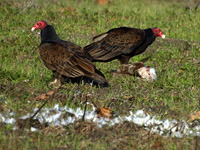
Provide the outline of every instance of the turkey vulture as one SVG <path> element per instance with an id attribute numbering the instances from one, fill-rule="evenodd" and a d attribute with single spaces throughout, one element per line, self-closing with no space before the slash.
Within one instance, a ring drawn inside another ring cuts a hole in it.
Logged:
<path id="1" fill-rule="evenodd" d="M 75 44 L 68 41 L 61 40 L 56 33 L 53 26 L 49 25 L 44 21 L 40 21 L 33 26 L 32 31 L 39 29 L 41 29 L 41 42 L 39 48 L 40 55 L 45 65 L 48 69 L 52 70 L 53 74 L 54 74 L 55 80 L 52 84 L 57 82 L 58 81 L 59 81 L 59 85 L 66 77 L 67 81 L 70 79 L 74 80 L 78 79 L 79 81 L 83 79 L 84 80 L 92 82 L 95 84 L 102 86 L 108 86 L 108 84 L 104 76 L 100 71 L 96 69 L 96 67 L 91 61 L 92 57 L 79 46 Z"/>
<path id="2" fill-rule="evenodd" d="M 111 61 L 118 58 L 121 63 L 122 64 L 126 64 L 128 63 L 130 58 L 136 55 L 140 54 L 145 51 L 147 47 L 153 43 L 156 37 L 166 38 L 165 37 L 165 36 L 161 30 L 155 27 L 154 28 L 150 28 L 143 30 L 134 28 L 126 27 L 119 27 L 121 28 L 116 28 L 112 29 L 105 33 L 103 33 L 94 37 L 93 40 L 94 42 L 84 47 L 84 50 L 90 54 L 93 58 L 93 60 L 91 61 L 98 62 L 106 62 Z"/>

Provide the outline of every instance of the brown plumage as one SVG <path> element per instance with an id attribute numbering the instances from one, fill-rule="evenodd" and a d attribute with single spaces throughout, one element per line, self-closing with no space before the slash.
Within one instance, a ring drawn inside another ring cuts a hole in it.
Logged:
<path id="1" fill-rule="evenodd" d="M 126 64 L 128 63 L 130 58 L 141 53 L 145 51 L 148 46 L 152 44 L 156 37 L 160 37 L 165 38 L 165 37 L 161 30 L 157 28 L 151 28 L 143 30 L 134 28 L 125 27 L 122 27 L 118 28 L 112 29 L 105 33 L 95 36 L 93 39 L 94 42 L 84 47 L 84 50 L 90 54 L 93 58 L 93 60 L 91 61 L 97 62 L 95 61 L 106 62 L 111 61 L 115 59 L 119 59 L 121 63 L 122 64 Z"/>
<path id="2" fill-rule="evenodd" d="M 68 41 L 64 41 L 59 38 L 56 33 L 53 27 L 54 26 L 49 25 L 44 21 L 39 21 L 32 29 L 32 30 L 41 29 L 41 43 L 39 47 L 41 59 L 42 59 L 45 65 L 48 69 L 52 70 L 56 79 L 55 81 L 60 80 L 65 78 L 67 82 L 69 78 L 70 79 L 74 80 L 73 81 L 77 79 L 78 81 L 83 80 L 87 82 L 94 82 L 94 83 L 99 85 L 108 86 L 108 84 L 104 76 L 100 71 L 96 69 L 96 67 L 91 61 L 91 56 L 87 52 L 83 51 L 81 47 L 75 44 Z"/>

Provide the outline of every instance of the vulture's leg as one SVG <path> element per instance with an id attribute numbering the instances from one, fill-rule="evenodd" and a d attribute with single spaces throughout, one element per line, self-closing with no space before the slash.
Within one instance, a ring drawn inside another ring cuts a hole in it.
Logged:
<path id="1" fill-rule="evenodd" d="M 121 58 L 120 56 L 119 60 L 122 66 L 123 63 L 124 64 L 128 64 L 130 57 L 130 56 L 125 55 L 121 55 Z"/>
<path id="2" fill-rule="evenodd" d="M 52 85 L 57 83 L 58 81 L 57 77 L 56 79 L 55 77 L 54 81 L 49 83 L 49 85 Z"/>
<path id="3" fill-rule="evenodd" d="M 62 86 L 61 85 L 61 80 L 60 82 L 61 76 L 62 75 L 56 72 L 53 72 L 53 75 L 55 79 L 54 80 L 54 81 L 49 83 L 49 85 L 54 85 L 58 83 L 58 87 Z"/>

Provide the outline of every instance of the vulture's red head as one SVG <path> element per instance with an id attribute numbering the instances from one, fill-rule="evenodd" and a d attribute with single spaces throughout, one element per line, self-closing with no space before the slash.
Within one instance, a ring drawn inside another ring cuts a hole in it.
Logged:
<path id="1" fill-rule="evenodd" d="M 158 37 L 165 38 L 165 36 L 161 30 L 159 28 L 155 27 L 153 28 L 152 29 L 153 33 L 155 37 Z"/>
<path id="2" fill-rule="evenodd" d="M 40 21 L 33 26 L 31 30 L 32 31 L 39 29 L 43 30 L 48 24 L 44 21 L 42 21 L 44 20 Z"/>

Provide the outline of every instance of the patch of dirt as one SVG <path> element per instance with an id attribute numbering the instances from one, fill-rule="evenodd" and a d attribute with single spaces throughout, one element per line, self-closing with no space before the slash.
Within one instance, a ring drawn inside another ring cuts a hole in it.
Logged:
<path id="1" fill-rule="evenodd" d="M 150 135 L 147 130 L 145 130 L 133 123 L 128 122 L 124 122 L 114 126 L 113 127 L 105 126 L 102 128 L 97 127 L 94 123 L 88 122 L 77 121 L 73 124 L 75 125 L 71 125 L 73 130 L 74 130 L 74 133 L 80 135 L 85 135 L 87 139 L 93 143 L 97 142 L 101 139 L 103 138 L 103 142 L 105 139 L 106 143 L 109 143 L 110 147 L 114 149 L 122 148 L 125 148 L 130 146 L 129 144 L 130 140 L 133 140 L 134 142 L 133 141 L 134 145 L 136 141 L 140 142 L 141 139 L 148 139 L 149 136 L 147 135 Z"/>
<path id="2" fill-rule="evenodd" d="M 6 135 L 7 133 L 9 139 L 11 143 L 15 141 L 15 146 L 18 146 L 18 148 L 23 147 L 23 144 L 27 139 L 33 141 L 32 146 L 38 147 L 33 143 L 44 142 L 51 143 L 52 141 L 57 142 L 61 141 L 66 138 L 65 142 L 61 142 L 60 144 L 52 144 L 55 146 L 54 149 L 73 149 L 77 147 L 74 145 L 77 141 L 81 148 L 82 149 L 87 149 L 89 145 L 93 147 L 97 148 L 99 143 L 109 147 L 109 149 L 150 149 L 154 150 L 157 149 L 167 149 L 174 144 L 179 149 L 183 149 L 184 147 L 188 149 L 193 149 L 198 148 L 199 137 L 189 138 L 180 138 L 182 139 L 174 138 L 170 138 L 164 137 L 154 134 L 135 124 L 127 121 L 121 123 L 111 127 L 105 126 L 102 128 L 97 127 L 94 123 L 81 121 L 79 120 L 74 123 L 69 125 L 65 127 L 51 127 L 49 126 L 44 128 L 38 132 L 32 132 L 24 130 L 14 130 L 16 131 L 8 130 L 2 130 L 3 126 L 0 127 L 1 131 Z"/>

